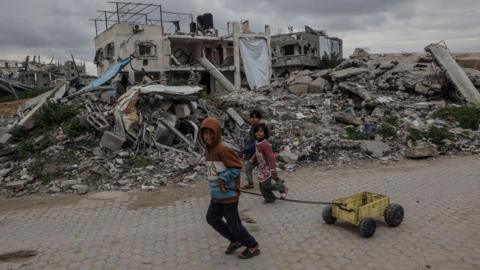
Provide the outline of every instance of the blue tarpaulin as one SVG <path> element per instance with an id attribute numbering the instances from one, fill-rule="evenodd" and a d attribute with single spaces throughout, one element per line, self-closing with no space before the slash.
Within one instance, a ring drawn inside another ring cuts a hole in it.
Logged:
<path id="1" fill-rule="evenodd" d="M 84 87 L 78 91 L 68 96 L 69 99 L 87 92 L 98 90 L 102 90 L 107 92 L 111 96 L 116 94 L 116 88 L 115 83 L 107 86 L 102 86 L 114 78 L 125 66 L 129 64 L 131 60 L 130 58 L 127 58 L 122 60 L 122 59 L 112 66 L 99 77 L 88 85 Z"/>
<path id="2" fill-rule="evenodd" d="M 87 86 L 84 88 L 92 88 L 96 87 L 101 86 L 109 81 L 115 77 L 125 66 L 129 64 L 131 59 L 130 58 L 126 58 L 117 62 L 117 63 L 112 66 L 99 77 L 97 79 L 93 81 Z"/>
<path id="3" fill-rule="evenodd" d="M 98 87 L 103 85 L 115 77 L 125 66 L 129 64 L 131 59 L 130 58 L 126 58 L 117 62 L 116 64 L 112 66 L 95 80 L 93 81 L 82 89 L 81 92 L 87 92 Z"/>

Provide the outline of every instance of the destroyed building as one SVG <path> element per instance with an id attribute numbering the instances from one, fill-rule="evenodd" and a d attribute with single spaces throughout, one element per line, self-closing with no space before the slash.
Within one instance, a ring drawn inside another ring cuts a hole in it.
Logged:
<path id="1" fill-rule="evenodd" d="M 255 88 L 268 85 L 270 77 L 270 27 L 265 25 L 265 32 L 256 34 L 250 31 L 248 22 L 240 23 L 236 22 L 228 23 L 228 32 L 226 36 L 220 36 L 215 28 L 212 14 L 208 13 L 198 16 L 194 22 L 194 14 L 171 12 L 163 10 L 161 5 L 135 3 L 113 2 L 116 8 L 112 11 L 100 11 L 101 15 L 94 19 L 96 32 L 95 43 L 95 55 L 94 62 L 97 66 L 98 74 L 103 73 L 120 59 L 132 58 L 130 64 L 126 66 L 123 72 L 128 75 L 130 80 L 137 83 L 141 82 L 145 79 L 158 81 L 174 85 L 199 84 L 205 87 L 208 92 L 238 89 L 246 85 L 247 80 L 250 88 Z M 261 53 L 264 57 L 259 60 L 248 56 L 252 51 Z M 185 20 L 189 22 L 186 26 L 181 23 Z M 168 17 L 174 17 L 178 20 L 169 20 Z M 188 28 L 185 32 L 182 27 Z"/>
<path id="2" fill-rule="evenodd" d="M 314 30 L 305 25 L 305 31 L 299 32 L 293 32 L 285 34 L 272 35 L 271 47 L 272 49 L 272 64 L 274 77 L 283 76 L 293 71 L 308 69 L 330 68 L 334 66 L 334 63 L 340 63 L 343 57 L 343 41 L 335 37 L 329 37 L 325 31 Z"/>
<path id="3" fill-rule="evenodd" d="M 6 78 L 16 77 L 18 76 L 18 72 L 23 68 L 23 64 L 22 63 L 18 61 L 8 60 L 0 60 L 0 77 L 8 77 Z"/>
<path id="4" fill-rule="evenodd" d="M 39 56 L 34 56 L 33 60 L 30 62 L 28 56 L 23 64 L 23 68 L 18 71 L 18 78 L 21 83 L 35 87 L 46 88 L 53 87 L 56 80 L 60 79 L 71 80 L 78 77 L 81 78 L 86 78 L 86 68 L 85 63 L 77 64 L 72 60 L 66 61 L 63 65 L 58 62 L 53 64 L 53 59 L 48 63 L 42 63 Z"/>
<path id="5" fill-rule="evenodd" d="M 74 61 L 70 60 L 65 62 L 63 66 L 61 66 L 61 68 L 64 74 L 66 80 L 70 81 L 78 77 L 82 78 L 86 77 L 86 67 L 85 63 L 77 64 Z"/>
<path id="6" fill-rule="evenodd" d="M 80 89 L 67 80 L 57 80 L 55 87 L 33 98 L 0 104 L 0 196 L 19 196 L 32 193 L 71 193 L 84 194 L 92 190 L 155 190 L 172 183 L 181 187 L 191 186 L 206 177 L 201 157 L 204 150 L 198 139 L 200 125 L 207 116 L 215 116 L 222 125 L 222 141 L 235 151 L 239 152 L 249 131 L 248 116 L 252 109 L 261 109 L 264 123 L 270 127 L 272 147 L 278 155 L 280 169 L 291 172 L 304 163 L 329 167 L 358 165 L 372 159 L 386 164 L 405 158 L 425 158 L 447 155 L 480 153 L 480 108 L 472 105 L 480 105 L 480 71 L 468 68 L 462 69 L 452 57 L 446 45 L 431 44 L 425 48 L 426 53 L 372 54 L 359 50 L 334 68 L 291 71 L 287 76 L 270 83 L 270 39 L 268 25 L 264 33 L 256 34 L 250 31 L 248 21 L 229 23 L 227 36 L 220 36 L 214 28 L 211 15 L 205 14 L 192 21 L 193 15 L 187 14 L 189 34 L 182 33 L 182 23 L 165 17 L 171 12 L 163 11 L 159 5 L 113 2 L 117 7 L 115 12 L 103 12 L 103 18 L 94 19 L 97 29 L 97 64 L 101 76 Z M 126 92 L 114 98 L 112 83 L 123 69 L 133 82 Z M 301 50 L 321 59 L 323 43 L 328 39 L 320 32 L 306 28 L 306 32 L 319 47 Z M 0 83 L 0 92 L 16 94 L 10 81 L 2 79 Z M 59 66 L 48 64 L 41 67 L 56 76 L 62 72 Z M 330 52 L 341 52 L 341 41 L 329 43 Z M 226 88 L 230 93 L 216 93 L 215 97 L 205 95 L 205 89 L 216 92 Z M 98 23 L 105 22 L 105 31 L 98 33 Z M 176 29 L 168 32 L 167 23 Z M 158 19 L 150 17 L 150 13 L 158 14 Z M 146 78 L 157 81 L 144 84 Z M 12 85 L 21 91 L 24 85 Z M 104 52 L 111 56 L 106 60 Z"/>
<path id="7" fill-rule="evenodd" d="M 51 69 L 51 65 L 46 65 L 41 63 L 40 57 L 34 56 L 33 60 L 30 62 L 28 56 L 24 64 L 24 68 L 19 73 L 18 77 L 19 81 L 27 85 L 30 85 L 34 87 L 53 87 L 52 82 L 54 79 L 53 73 L 55 72 Z"/>
<path id="8" fill-rule="evenodd" d="M 278 152 L 279 166 L 282 170 L 293 171 L 298 166 L 311 163 L 331 167 L 357 165 L 371 159 L 384 163 L 397 161 L 403 158 L 421 158 L 468 153 L 480 154 L 479 108 L 467 104 L 480 104 L 480 77 L 477 70 L 468 69 L 462 70 L 454 61 L 446 47 L 436 44 L 428 45 L 424 54 L 371 55 L 358 52 L 333 69 L 294 71 L 287 77 L 257 91 L 239 90 L 212 98 L 203 96 L 201 86 L 172 86 L 159 84 L 135 85 L 115 101 L 98 87 L 95 91 L 77 90 L 66 82 L 41 95 L 23 102 L 11 116 L 0 120 L 0 196 L 19 196 L 32 193 L 74 193 L 83 194 L 92 190 L 157 190 L 170 183 L 183 187 L 192 186 L 205 177 L 201 159 L 202 147 L 198 142 L 198 127 L 205 117 L 211 114 L 221 121 L 224 133 L 222 139 L 233 149 L 240 149 L 249 128 L 246 120 L 250 110 L 261 108 L 265 121 L 272 130 L 271 140 L 274 151 Z M 121 69 L 113 66 L 98 78 L 96 86 L 104 87 Z M 57 112 L 71 112 L 48 127 L 42 119 L 57 117 Z M 24 127 L 30 133 L 19 132 L 16 127 Z M 128 65 L 129 59 L 119 64 Z"/>

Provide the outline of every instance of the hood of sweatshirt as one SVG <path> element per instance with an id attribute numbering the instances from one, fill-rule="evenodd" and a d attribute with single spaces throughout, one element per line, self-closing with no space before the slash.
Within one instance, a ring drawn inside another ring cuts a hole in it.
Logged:
<path id="1" fill-rule="evenodd" d="M 208 128 L 209 129 L 213 131 L 214 135 L 214 142 L 212 146 L 209 146 L 212 148 L 218 145 L 221 141 L 221 129 L 220 122 L 214 117 L 207 117 L 202 123 L 200 128 L 199 137 L 199 141 L 204 147 L 208 147 L 207 146 L 203 139 L 202 132 L 203 130 Z"/>

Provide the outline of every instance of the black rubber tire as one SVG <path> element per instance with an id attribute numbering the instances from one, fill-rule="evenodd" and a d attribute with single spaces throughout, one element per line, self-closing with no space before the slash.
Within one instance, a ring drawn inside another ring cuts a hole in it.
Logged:
<path id="1" fill-rule="evenodd" d="M 333 206 L 329 205 L 325 207 L 324 206 L 322 213 L 322 217 L 326 224 L 332 224 L 336 222 L 337 218 L 332 215 L 332 207 Z"/>
<path id="2" fill-rule="evenodd" d="M 400 225 L 403 221 L 404 213 L 403 207 L 397 204 L 391 204 L 385 209 L 384 216 L 385 221 L 389 227 L 396 227 Z"/>
<path id="3" fill-rule="evenodd" d="M 374 219 L 372 218 L 365 218 L 361 220 L 359 224 L 360 235 L 365 238 L 369 238 L 369 237 L 373 236 L 376 230 L 376 223 Z"/>

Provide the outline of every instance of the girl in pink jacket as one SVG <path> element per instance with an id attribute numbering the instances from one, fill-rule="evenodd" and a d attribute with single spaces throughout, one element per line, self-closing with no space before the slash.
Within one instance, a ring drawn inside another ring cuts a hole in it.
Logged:
<path id="1" fill-rule="evenodd" d="M 256 148 L 256 152 L 250 160 L 251 164 L 258 164 L 258 178 L 260 185 L 260 190 L 264 198 L 266 203 L 274 202 L 276 198 L 272 191 L 276 191 L 280 192 L 280 198 L 285 199 L 289 190 L 278 177 L 276 169 L 276 160 L 271 145 L 268 141 L 269 135 L 269 129 L 266 124 L 262 123 L 255 128 Z M 271 183 L 273 179 L 277 183 Z"/>

